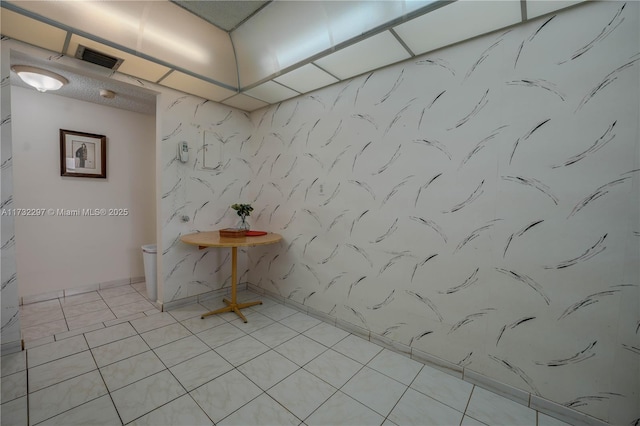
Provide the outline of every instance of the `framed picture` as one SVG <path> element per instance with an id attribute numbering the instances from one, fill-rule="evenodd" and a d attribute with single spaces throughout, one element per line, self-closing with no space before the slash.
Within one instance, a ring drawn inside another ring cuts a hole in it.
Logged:
<path id="1" fill-rule="evenodd" d="M 106 178 L 106 136 L 81 132 L 60 129 L 60 154 L 61 176 L 75 177 Z"/>

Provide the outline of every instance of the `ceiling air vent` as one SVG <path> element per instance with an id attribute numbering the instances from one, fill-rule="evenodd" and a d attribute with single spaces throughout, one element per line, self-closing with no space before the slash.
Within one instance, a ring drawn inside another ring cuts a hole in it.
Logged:
<path id="1" fill-rule="evenodd" d="M 124 59 L 117 58 L 97 51 L 86 47 L 79 44 L 75 57 L 84 61 L 88 62 L 104 67 L 108 68 L 112 70 L 117 70 L 122 63 Z"/>

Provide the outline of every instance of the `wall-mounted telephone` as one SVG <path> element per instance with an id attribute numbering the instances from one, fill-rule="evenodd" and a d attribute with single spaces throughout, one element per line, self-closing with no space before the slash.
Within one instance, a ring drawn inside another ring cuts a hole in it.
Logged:
<path id="1" fill-rule="evenodd" d="M 178 145 L 178 159 L 183 163 L 184 163 L 188 162 L 189 158 L 189 150 L 187 142 L 179 142 Z"/>

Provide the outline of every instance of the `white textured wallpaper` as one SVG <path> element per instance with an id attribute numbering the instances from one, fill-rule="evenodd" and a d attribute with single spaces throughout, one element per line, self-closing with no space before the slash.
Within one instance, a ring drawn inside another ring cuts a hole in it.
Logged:
<path id="1" fill-rule="evenodd" d="M 284 234 L 281 246 L 249 249 L 249 281 L 269 291 L 505 383 L 616 424 L 627 424 L 640 418 L 639 199 L 639 69 L 640 51 L 637 2 L 610 2 L 587 4 L 428 54 L 254 113 L 255 132 L 240 152 L 254 176 L 249 188 L 256 227 Z"/>
<path id="2" fill-rule="evenodd" d="M 165 303 L 230 285 L 230 254 L 224 250 L 198 251 L 179 242 L 180 234 L 233 226 L 237 218 L 229 206 L 236 202 L 251 202 L 255 209 L 250 218 L 251 228 L 279 232 L 285 239 L 278 245 L 245 249 L 240 264 L 240 279 L 353 325 L 515 387 L 614 424 L 633 424 L 640 419 L 640 203 L 639 86 L 640 44 L 637 2 L 613 2 L 585 4 L 440 50 L 268 108 L 248 115 L 189 96 L 162 94 L 158 110 L 161 130 L 161 245 Z M 215 171 L 201 170 L 202 130 L 212 131 L 224 146 L 224 164 Z M 187 140 L 192 150 L 188 165 L 175 161 L 176 143 Z"/>
<path id="3" fill-rule="evenodd" d="M 251 125 L 248 115 L 238 110 L 177 92 L 167 92 L 158 97 L 158 118 L 161 129 L 160 164 L 161 187 L 160 192 L 160 217 L 157 225 L 161 235 L 158 251 L 161 271 L 159 282 L 164 282 L 162 300 L 166 303 L 230 286 L 231 272 L 231 250 L 199 250 L 180 241 L 180 235 L 235 226 L 239 218 L 230 206 L 246 198 L 246 189 L 251 181 L 251 173 L 246 160 L 239 159 L 237 153 L 250 137 Z M 203 169 L 202 158 L 205 131 L 210 132 L 214 141 L 224 145 L 223 163 L 214 170 Z M 179 142 L 187 142 L 189 146 L 189 159 L 186 164 L 177 160 L 177 146 Z M 241 256 L 238 267 L 240 281 L 246 280 L 246 256 Z"/>
<path id="4" fill-rule="evenodd" d="M 16 257 L 14 217 L 10 215 L 3 215 L 1 219 L 0 245 L 1 263 L 0 267 L 1 271 L 1 330 L 2 350 L 3 354 L 20 350 L 20 329 L 18 289 L 18 284 L 16 270 Z M 0 161 L 1 181 L 0 208 L 5 209 L 16 209 L 13 199 L 13 167 L 11 119 L 11 91 L 9 83 L 10 68 L 9 53 L 8 49 L 1 49 L 0 53 L 1 57 L 0 64 L 0 74 L 1 78 L 0 91 Z"/>

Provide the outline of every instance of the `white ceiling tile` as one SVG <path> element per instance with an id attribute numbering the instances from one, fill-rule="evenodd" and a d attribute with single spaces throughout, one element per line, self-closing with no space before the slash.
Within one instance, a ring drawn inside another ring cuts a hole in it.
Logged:
<path id="1" fill-rule="evenodd" d="M 162 80 L 159 84 L 168 87 L 214 101 L 220 101 L 231 96 L 236 92 L 202 80 L 183 73 L 178 71 L 174 71 L 166 78 Z"/>
<path id="2" fill-rule="evenodd" d="M 386 31 L 369 38 L 313 62 L 322 68 L 341 79 L 345 79 L 375 69 L 410 58 L 411 56 L 390 32 Z"/>
<path id="3" fill-rule="evenodd" d="M 301 93 L 306 93 L 319 88 L 338 82 L 339 80 L 319 68 L 313 64 L 308 64 L 301 67 L 276 78 L 274 80 Z"/>
<path id="4" fill-rule="evenodd" d="M 483 34 L 517 23 L 521 21 L 521 7 L 520 0 L 487 1 L 481 0 L 467 0 L 454 2 L 393 28 L 395 31 L 415 55 L 420 54 Z"/>
<path id="5" fill-rule="evenodd" d="M 0 13 L 2 34 L 11 38 L 22 41 L 43 48 L 56 52 L 62 53 L 67 32 L 60 29 L 24 16 L 3 8 Z"/>
<path id="6" fill-rule="evenodd" d="M 171 1 L 188 10 L 207 21 L 226 31 L 231 31 L 270 1 L 269 0 L 231 1 L 203 1 L 181 0 L 171 0 Z"/>
<path id="7" fill-rule="evenodd" d="M 570 1 L 566 0 L 557 0 L 553 1 L 543 0 L 536 0 L 532 1 L 528 0 L 526 2 L 527 14 L 527 18 L 530 19 L 568 7 L 576 4 L 581 3 L 586 0 L 574 0 Z"/>
<path id="8" fill-rule="evenodd" d="M 232 87 L 237 87 L 237 72 L 235 58 L 229 35 L 224 31 L 210 24 L 182 8 L 168 1 L 20 1 L 20 7 L 66 26 L 92 35 L 95 40 L 108 40 L 109 44 L 116 47 L 121 46 L 148 56 L 173 66 L 182 68 Z"/>
<path id="9" fill-rule="evenodd" d="M 308 58 L 326 51 L 385 24 L 429 5 L 435 0 L 395 0 L 391 1 L 272 1 L 249 20 L 235 30 L 231 34 L 237 57 L 241 82 L 246 86 L 253 84 L 296 64 L 305 62 Z"/>
<path id="10" fill-rule="evenodd" d="M 237 94 L 221 102 L 223 104 L 249 112 L 254 111 L 269 105 L 269 104 L 265 102 L 251 97 L 243 94 Z"/>
<path id="11" fill-rule="evenodd" d="M 138 40 L 140 27 L 140 20 L 144 13 L 146 7 L 145 2 L 120 2 L 66 1 L 26 1 L 18 3 L 20 7 L 55 22 L 101 37 L 113 43 L 135 49 Z"/>
<path id="12" fill-rule="evenodd" d="M 66 54 L 74 57 L 79 44 L 102 53 L 116 57 L 124 60 L 117 70 L 118 72 L 143 79 L 151 82 L 155 82 L 168 73 L 170 69 L 166 67 L 114 48 L 76 35 L 72 35 Z"/>
<path id="13" fill-rule="evenodd" d="M 264 101 L 270 103 L 276 103 L 299 95 L 299 93 L 272 81 L 268 81 L 244 92 L 245 93 L 250 96 Z"/>
<path id="14" fill-rule="evenodd" d="M 166 1 L 141 2 L 149 4 L 148 13 L 144 18 L 144 27 L 140 34 L 139 45 L 139 50 L 152 57 L 161 59 L 176 67 L 185 69 L 234 88 L 238 86 L 238 76 L 234 51 L 229 34 L 174 4 Z"/>

